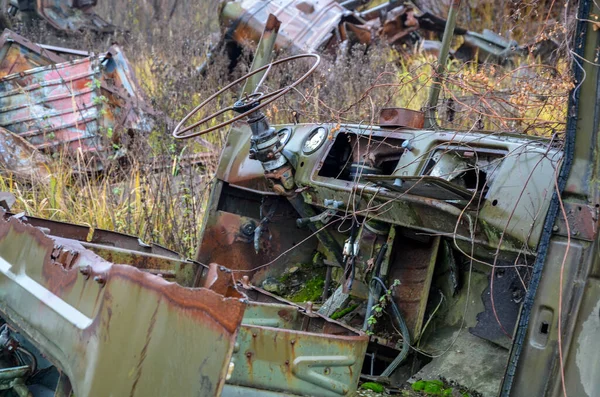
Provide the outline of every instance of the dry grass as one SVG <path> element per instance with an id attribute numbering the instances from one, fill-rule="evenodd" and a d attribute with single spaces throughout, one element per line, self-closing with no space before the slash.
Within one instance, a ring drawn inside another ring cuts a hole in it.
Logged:
<path id="1" fill-rule="evenodd" d="M 128 27 L 129 32 L 106 38 L 89 35 L 67 39 L 41 27 L 24 33 L 33 40 L 100 52 L 115 40 L 123 46 L 152 105 L 164 115 L 151 135 L 140 140 L 125 166 L 114 165 L 103 175 L 92 176 L 78 172 L 78 164 L 60 158 L 50 166 L 50 179 L 20 182 L 9 175 L 0 176 L 0 189 L 13 192 L 19 200 L 14 211 L 138 235 L 190 255 L 196 248 L 210 181 L 216 169 L 215 162 L 195 167 L 180 167 L 178 162 L 181 155 L 207 150 L 198 141 L 174 142 L 170 136 L 173 124 L 167 120 L 179 120 L 204 98 L 247 70 L 249 62 L 241 62 L 231 76 L 228 72 L 226 55 L 220 53 L 206 74 L 199 74 L 197 68 L 204 62 L 207 49 L 218 40 L 218 2 L 205 0 L 198 2 L 180 2 L 173 15 L 169 16 L 173 1 L 104 0 L 96 10 L 116 25 Z M 304 121 L 375 123 L 381 107 L 398 106 L 419 109 L 424 105 L 435 59 L 421 54 L 403 54 L 382 45 L 367 49 L 357 46 L 348 54 L 340 54 L 336 60 L 326 58 L 317 74 L 302 85 L 300 90 L 270 108 L 268 114 L 276 124 L 292 122 L 294 112 Z M 543 135 L 561 133 L 565 117 L 566 94 L 571 85 L 565 60 L 554 68 L 535 66 L 536 59 L 524 59 L 513 68 L 489 67 L 451 62 L 440 103 L 440 123 L 449 128 L 498 130 Z M 289 76 L 301 73 L 305 65 L 296 65 L 274 72 L 265 85 L 273 90 L 289 81 Z M 218 151 L 223 143 L 226 130 L 208 135 L 207 139 Z M 156 158 L 150 162 L 140 162 L 140 158 Z M 233 100 L 234 92 L 222 102 Z"/>

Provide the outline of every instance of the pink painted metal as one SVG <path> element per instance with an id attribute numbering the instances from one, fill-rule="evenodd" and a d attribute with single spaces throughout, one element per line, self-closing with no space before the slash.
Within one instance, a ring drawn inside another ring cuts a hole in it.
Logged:
<path id="1" fill-rule="evenodd" d="M 5 128 L 25 138 L 38 149 L 53 153 L 65 148 L 73 152 L 80 150 L 84 153 L 105 153 L 107 145 L 102 136 L 98 132 L 102 131 L 108 133 L 115 123 L 114 106 L 103 93 L 100 80 L 100 66 L 98 58 L 87 58 L 80 60 L 32 69 L 28 71 L 10 75 L 0 81 L 0 126 Z"/>
<path id="2" fill-rule="evenodd" d="M 145 104 L 144 97 L 128 61 L 118 46 L 112 46 L 106 54 L 88 57 L 67 62 L 53 53 L 26 40 L 13 32 L 5 31 L 0 38 L 0 100 L 0 126 L 25 139 L 37 149 L 52 154 L 65 151 L 72 157 L 81 153 L 88 169 L 103 169 L 103 161 L 115 154 L 115 145 L 121 145 L 120 136 L 129 131 L 146 133 L 152 131 L 154 111 Z"/>

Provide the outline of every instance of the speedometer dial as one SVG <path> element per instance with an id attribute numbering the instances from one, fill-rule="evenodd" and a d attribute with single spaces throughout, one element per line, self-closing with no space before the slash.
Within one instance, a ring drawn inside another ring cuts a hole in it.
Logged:
<path id="1" fill-rule="evenodd" d="M 310 133 L 304 142 L 302 149 L 305 154 L 310 154 L 318 150 L 325 141 L 327 137 L 327 129 L 323 127 L 319 127 L 310 132 Z"/>

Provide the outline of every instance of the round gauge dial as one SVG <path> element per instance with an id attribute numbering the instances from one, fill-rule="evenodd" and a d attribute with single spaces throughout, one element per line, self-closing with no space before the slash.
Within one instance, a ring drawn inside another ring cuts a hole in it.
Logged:
<path id="1" fill-rule="evenodd" d="M 284 146 L 288 143 L 292 135 L 292 130 L 288 128 L 284 128 L 280 130 L 277 133 L 279 137 L 279 142 Z"/>
<path id="2" fill-rule="evenodd" d="M 310 132 L 310 133 L 304 142 L 302 149 L 305 154 L 310 154 L 314 152 L 321 147 L 321 146 L 325 141 L 327 137 L 327 129 L 323 127 L 319 127 Z"/>

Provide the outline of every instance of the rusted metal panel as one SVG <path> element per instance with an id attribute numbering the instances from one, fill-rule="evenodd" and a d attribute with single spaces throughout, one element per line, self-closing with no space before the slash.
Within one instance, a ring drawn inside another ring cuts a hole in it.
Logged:
<path id="1" fill-rule="evenodd" d="M 33 43 L 13 32 L 6 30 L 0 38 L 0 126 L 24 138 L 38 150 L 54 153 L 65 150 L 73 155 L 80 149 L 86 160 L 94 160 L 87 165 L 92 169 L 103 168 L 102 162 L 115 152 L 113 146 L 122 144 L 120 138 L 124 132 L 150 133 L 153 127 L 155 112 L 146 104 L 144 96 L 127 59 L 120 48 L 114 44 L 105 55 L 92 56 L 68 62 L 51 51 Z M 74 53 L 67 49 L 58 49 L 63 53 Z M 4 144 L 9 153 L 11 145 Z"/>
<path id="2" fill-rule="evenodd" d="M 109 262 L 130 265 L 148 273 L 155 274 L 184 286 L 192 286 L 195 279 L 202 270 L 201 266 L 196 262 L 185 259 L 175 252 L 155 244 L 146 244 L 139 238 L 121 233 L 97 229 L 92 229 L 86 226 L 72 224 L 28 216 L 22 216 L 18 218 L 24 223 L 40 228 L 53 236 L 76 240 L 80 242 L 83 246 Z M 9 217 L 13 214 L 7 213 L 5 217 Z"/>
<path id="3" fill-rule="evenodd" d="M 39 46 L 19 35 L 7 29 L 6 28 L 0 37 L 0 79 L 10 74 L 24 72 L 30 69 L 42 66 L 65 62 L 66 60 L 50 51 Z"/>
<path id="4" fill-rule="evenodd" d="M 100 229 L 93 229 L 88 226 L 79 225 L 30 216 L 28 215 L 22 215 L 19 219 L 30 225 L 47 230 L 51 235 L 59 237 L 77 240 L 81 242 L 85 242 L 137 252 L 163 256 L 172 259 L 181 259 L 181 255 L 174 251 L 153 243 L 148 244 L 143 242 L 139 237 L 117 232 Z M 14 214 L 6 213 L 6 219 Z"/>
<path id="5" fill-rule="evenodd" d="M 0 315 L 25 336 L 70 379 L 74 394 L 84 396 L 117 395 L 143 396 L 154 395 L 187 395 L 220 396 L 245 307 L 240 295 L 228 298 L 204 288 L 189 289 L 130 266 L 113 264 L 104 260 L 73 240 L 45 235 L 42 231 L 12 218 L 0 221 Z"/>
<path id="6" fill-rule="evenodd" d="M 273 392 L 285 395 L 336 396 L 350 394 L 356 390 L 366 349 L 369 341 L 367 335 L 312 311 L 312 304 L 307 303 L 306 307 L 294 304 L 249 284 L 248 277 L 244 277 L 242 282 L 234 286 L 231 270 L 213 263 L 205 273 L 201 283 L 204 287 L 228 296 L 235 287 L 251 300 L 248 303 L 232 360 L 234 369 L 222 396 L 239 395 L 240 390 L 251 390 L 257 395 L 263 392 L 267 395 Z"/>
<path id="7" fill-rule="evenodd" d="M 4 172 L 8 172 L 19 177 L 26 177 L 28 178 L 43 177 L 48 175 L 48 171 L 45 166 L 49 159 L 41 153 L 33 146 L 23 138 L 3 128 L 0 128 L 0 166 L 3 168 Z"/>
<path id="8" fill-rule="evenodd" d="M 305 311 L 295 306 L 280 304 L 250 303 L 245 314 L 233 359 L 235 367 L 228 384 L 256 389 L 283 392 L 287 395 L 336 396 L 348 395 L 356 390 L 368 342 L 367 336 L 317 314 Z"/>
<path id="9" fill-rule="evenodd" d="M 367 343 L 356 343 L 359 337 L 341 336 L 333 336 L 323 337 L 321 334 L 259 326 L 243 326 L 238 339 L 239 349 L 234 355 L 235 368 L 229 383 L 258 389 L 277 390 L 300 395 L 325 396 L 339 396 L 348 395 L 357 385 Z M 360 339 L 368 340 L 367 336 Z"/>
<path id="10" fill-rule="evenodd" d="M 204 263 L 215 262 L 232 269 L 250 271 L 278 258 L 280 253 L 291 249 L 300 241 L 309 238 L 309 232 L 305 230 L 299 230 L 295 223 L 295 219 L 280 220 L 275 224 L 270 225 L 268 231 L 259 241 L 259 252 L 256 252 L 254 245 L 254 231 L 260 223 L 261 219 L 247 217 L 224 211 L 216 211 L 207 218 L 201 246 L 198 255 L 198 261 Z M 286 260 L 297 260 L 312 251 L 312 244 L 308 243 L 299 246 L 290 252 Z M 260 270 L 262 276 L 271 271 L 271 267 L 267 267 Z"/>
<path id="11" fill-rule="evenodd" d="M 116 86 L 123 89 L 128 96 L 133 98 L 136 102 L 140 101 L 141 103 L 143 94 L 139 88 L 139 84 L 131 67 L 126 57 L 121 48 L 117 45 L 112 45 L 103 58 L 104 74 L 104 78 Z"/>
<path id="12" fill-rule="evenodd" d="M 367 25 L 373 30 L 377 31 L 379 36 L 391 45 L 399 45 L 405 42 L 409 35 L 420 27 L 419 22 L 415 17 L 413 7 L 401 5 L 390 10 L 384 14 L 385 18 L 379 18 L 369 21 Z M 381 15 L 378 11 L 376 15 L 380 16 Z"/>
<path id="13" fill-rule="evenodd" d="M 269 15 L 273 14 L 281 22 L 282 26 L 276 41 L 276 49 L 292 47 L 297 51 L 315 52 L 333 37 L 333 33 L 341 21 L 342 17 L 347 10 L 335 1 L 277 0 L 262 1 L 250 0 L 243 0 L 226 3 L 221 14 L 222 24 L 226 29 L 229 36 L 239 43 L 246 43 L 250 41 L 258 43 L 261 33 L 266 25 Z"/>
<path id="14" fill-rule="evenodd" d="M 17 217 L 23 222 L 45 231 L 55 236 L 63 238 L 72 239 L 80 241 L 87 241 L 87 238 L 90 233 L 90 227 L 86 226 L 72 224 L 49 220 L 48 219 L 25 216 L 25 214 L 13 214 L 7 211 L 4 215 L 5 219 L 8 219 L 13 216 Z"/>
<path id="15" fill-rule="evenodd" d="M 92 10 L 96 3 L 95 1 L 75 1 L 53 0 L 37 0 L 37 5 L 36 10 L 39 16 L 56 29 L 63 31 L 93 31 L 101 33 L 111 33 L 116 30 L 115 26 L 107 22 L 97 15 Z"/>
<path id="16" fill-rule="evenodd" d="M 276 42 L 276 49 L 289 48 L 293 53 L 310 52 L 318 52 L 330 47 L 334 42 L 338 43 L 347 40 L 370 45 L 377 36 L 393 45 L 403 43 L 409 34 L 417 30 L 419 26 L 412 7 L 400 6 L 389 10 L 383 20 L 376 17 L 367 22 L 351 12 L 336 1 L 290 0 L 271 0 L 265 1 L 249 0 L 227 1 L 221 14 L 221 23 L 225 30 L 226 39 L 232 39 L 241 44 L 257 43 L 263 28 L 268 26 L 268 16 L 273 13 L 283 25 Z M 379 17 L 381 12 L 374 12 Z"/>
<path id="17" fill-rule="evenodd" d="M 88 243 L 83 243 L 82 245 L 99 256 L 108 261 L 115 263 L 126 263 L 140 270 L 148 273 L 157 275 L 163 278 L 185 286 L 191 286 L 198 272 L 202 270 L 198 264 L 194 262 L 181 259 L 175 259 L 149 253 L 145 253 Z"/>
<path id="18" fill-rule="evenodd" d="M 424 114 L 423 112 L 400 108 L 383 108 L 380 113 L 380 125 L 383 127 L 405 127 L 419 129 L 424 127 Z"/>
<path id="19" fill-rule="evenodd" d="M 118 45 L 112 45 L 102 59 L 102 75 L 103 81 L 118 92 L 119 96 L 126 100 L 125 111 L 122 121 L 124 128 L 139 131 L 150 132 L 153 127 L 153 119 L 148 116 L 155 115 L 154 110 L 146 104 L 145 97 L 133 70 L 128 60 L 122 50 Z"/>
<path id="20" fill-rule="evenodd" d="M 402 259 L 401 264 L 390 269 L 390 280 L 399 280 L 400 284 L 394 287 L 394 298 L 397 303 L 414 340 L 420 336 L 433 275 L 439 248 L 440 238 L 435 236 L 432 241 L 426 244 L 404 244 L 400 247 L 395 248 L 400 252 L 396 255 L 401 255 Z"/>
<path id="21" fill-rule="evenodd" d="M 261 219 L 253 219 L 222 211 L 218 211 L 208 222 L 206 226 L 202 249 L 197 260 L 204 263 L 212 261 L 233 269 L 242 270 L 249 270 L 259 266 L 277 255 L 281 250 L 278 236 L 265 243 L 262 247 L 260 255 L 256 253 L 253 245 L 254 231 Z"/>
<path id="22" fill-rule="evenodd" d="M 598 230 L 599 209 L 597 206 L 580 203 L 571 202 L 564 205 L 565 209 L 566 217 L 562 216 L 558 218 L 554 227 L 554 230 L 557 235 L 564 236 L 569 236 L 569 232 L 572 237 L 588 241 L 593 241 L 597 238 Z"/>
<path id="23" fill-rule="evenodd" d="M 338 51 L 341 43 L 349 42 L 369 45 L 377 41 L 383 41 L 394 46 L 402 53 L 407 53 L 406 48 L 415 48 L 420 51 L 438 53 L 441 48 L 441 42 L 422 40 L 422 31 L 443 33 L 447 21 L 428 12 L 417 13 L 412 6 L 396 1 L 388 1 L 361 12 L 353 12 L 344 6 L 355 7 L 345 2 L 305 0 L 232 0 L 225 2 L 220 15 L 225 41 L 231 40 L 242 46 L 255 47 L 263 30 L 268 24 L 268 14 L 274 14 L 282 23 L 282 28 L 276 43 L 276 49 L 285 48 L 296 54 L 306 52 Z M 548 39 L 534 45 L 519 45 L 487 30 L 482 33 L 471 32 L 457 26 L 453 32 L 464 37 L 464 42 L 457 51 L 451 51 L 452 55 L 464 61 L 477 59 L 481 62 L 496 62 L 505 63 L 508 59 L 529 54 L 532 48 L 534 56 L 540 54 L 545 61 L 554 62 L 551 53 L 557 49 L 557 44 Z"/>
<path id="24" fill-rule="evenodd" d="M 237 385 L 226 384 L 221 395 L 223 397 L 288 397 L 293 396 L 287 392 L 276 392 L 258 389 L 246 387 L 236 386 Z"/>
<path id="25" fill-rule="evenodd" d="M 92 53 L 85 51 L 74 49 L 63 47 L 55 46 L 44 44 L 36 44 L 40 47 L 45 50 L 51 51 L 53 53 L 59 55 L 67 55 L 74 58 L 83 57 L 87 57 L 92 55 Z"/>

